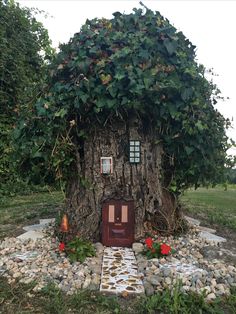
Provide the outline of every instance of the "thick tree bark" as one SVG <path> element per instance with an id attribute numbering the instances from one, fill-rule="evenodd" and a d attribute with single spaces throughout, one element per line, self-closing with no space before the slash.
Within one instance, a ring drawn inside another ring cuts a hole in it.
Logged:
<path id="1" fill-rule="evenodd" d="M 163 154 L 162 147 L 158 141 L 158 135 L 149 127 L 144 127 L 138 119 L 131 122 L 117 122 L 111 123 L 103 128 L 99 127 L 92 127 L 84 140 L 80 142 L 77 153 L 77 167 L 72 174 L 72 178 L 67 187 L 67 204 L 68 216 L 76 231 L 83 237 L 95 240 L 100 240 L 101 232 L 101 215 L 102 205 L 105 200 L 115 198 L 122 198 L 126 200 L 133 200 L 135 209 L 135 238 L 138 239 L 144 235 L 145 227 L 150 224 L 160 230 L 170 233 L 175 230 L 177 215 L 175 199 L 168 190 L 162 187 L 162 181 L 161 177 L 162 173 L 161 163 Z M 140 140 L 141 144 L 141 163 L 132 165 L 129 161 L 129 140 Z M 102 175 L 100 172 L 100 158 L 113 156 L 113 173 L 110 175 Z"/>

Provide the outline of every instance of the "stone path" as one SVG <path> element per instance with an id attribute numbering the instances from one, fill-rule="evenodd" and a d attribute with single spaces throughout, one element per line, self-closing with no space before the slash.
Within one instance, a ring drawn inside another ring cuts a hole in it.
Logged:
<path id="1" fill-rule="evenodd" d="M 216 231 L 217 230 L 201 226 L 200 224 L 200 220 L 195 219 L 188 216 L 185 216 L 185 218 L 189 223 L 190 224 L 197 227 L 200 230 L 199 237 L 205 240 L 216 243 L 217 244 L 228 241 L 225 238 L 215 235 Z"/>
<path id="2" fill-rule="evenodd" d="M 132 250 L 133 249 L 128 248 L 112 247 L 108 247 L 104 249 L 103 259 L 101 280 L 100 289 L 101 292 L 105 292 L 119 294 L 144 294 L 144 287 L 141 279 L 138 273 L 137 268 L 138 270 L 136 259 Z"/>
<path id="3" fill-rule="evenodd" d="M 40 219 L 39 224 L 30 225 L 23 227 L 23 230 L 26 231 L 26 232 L 18 236 L 17 238 L 23 240 L 34 240 L 41 239 L 45 237 L 45 233 L 44 232 L 50 224 L 54 224 L 55 222 L 55 218 L 50 218 L 52 219 Z"/>

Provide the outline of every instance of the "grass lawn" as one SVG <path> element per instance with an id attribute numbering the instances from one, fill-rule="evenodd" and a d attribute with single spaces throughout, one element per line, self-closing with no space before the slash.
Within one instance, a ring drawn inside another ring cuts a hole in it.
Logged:
<path id="1" fill-rule="evenodd" d="M 181 200 L 185 208 L 185 212 L 191 216 L 197 217 L 201 219 L 201 221 L 207 225 L 217 225 L 221 227 L 225 227 L 230 229 L 236 232 L 236 186 L 231 186 L 224 190 L 224 187 L 218 186 L 214 188 L 200 188 L 196 190 L 189 190 L 182 196 Z"/>
<path id="2" fill-rule="evenodd" d="M 160 313 L 187 314 L 209 313 L 216 314 L 235 314 L 236 302 L 236 291 L 232 291 L 232 295 L 228 297 L 217 298 L 214 302 L 209 304 L 205 302 L 203 296 L 191 294 L 183 294 L 178 288 L 172 293 L 167 290 L 162 293 L 156 294 L 150 297 L 139 297 L 127 298 L 103 296 L 99 293 L 88 291 L 78 291 L 74 296 L 68 296 L 50 284 L 40 292 L 36 293 L 33 292 L 34 284 L 24 285 L 17 282 L 11 285 L 7 283 L 5 278 L 0 276 L 0 313 L 9 314 L 15 313 L 18 314 L 35 313 L 60 314 L 75 313 L 88 314 L 92 313 L 105 314 L 156 314 Z M 63 206 L 63 196 L 61 192 L 56 192 L 48 193 L 36 193 L 25 196 L 6 197 L 0 200 L 0 239 L 6 236 L 12 236 L 22 232 L 21 226 L 35 222 L 40 218 L 45 218 L 56 217 L 59 209 Z M 213 189 L 200 189 L 196 191 L 188 191 L 182 198 L 182 202 L 185 204 L 186 212 L 193 216 L 204 217 L 209 224 L 213 222 L 236 230 L 236 189 L 231 188 L 225 191 L 221 187 Z"/>
<path id="3" fill-rule="evenodd" d="M 33 291 L 34 283 L 27 285 L 16 283 L 10 286 L 4 279 L 0 277 L 0 313 L 9 314 L 15 313 L 20 314 L 38 313 L 43 314 L 66 314 L 70 313 L 85 314 L 160 314 L 158 313 L 168 314 L 235 314 L 236 300 L 236 291 L 233 291 L 231 296 L 217 299 L 211 303 L 206 303 L 203 296 L 192 294 L 183 294 L 177 286 L 173 293 L 168 290 L 154 295 L 150 297 L 130 297 L 129 299 L 113 296 L 106 296 L 96 292 L 81 290 L 71 296 L 67 296 L 58 289 L 50 284 L 40 292 L 34 293 Z"/>
<path id="4" fill-rule="evenodd" d="M 0 239 L 6 236 L 13 236 L 22 232 L 20 231 L 22 226 L 33 223 L 37 223 L 39 218 L 49 218 L 56 217 L 60 208 L 62 207 L 63 203 L 63 193 L 56 191 L 55 191 L 48 193 L 50 192 L 33 193 L 29 195 L 21 195 L 9 197 L 3 197 L 0 201 Z"/>

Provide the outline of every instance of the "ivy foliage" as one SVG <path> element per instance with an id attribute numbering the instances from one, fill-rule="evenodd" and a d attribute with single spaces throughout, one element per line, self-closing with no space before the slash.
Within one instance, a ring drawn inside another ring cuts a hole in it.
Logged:
<path id="1" fill-rule="evenodd" d="M 36 12 L 27 8 L 22 8 L 12 0 L 0 0 L 0 136 L 1 140 L 0 147 L 0 193 L 14 185 L 16 186 L 16 182 L 21 181 L 18 176 L 15 163 L 12 157 L 13 146 L 12 141 L 12 132 L 18 119 L 20 114 L 29 115 L 32 109 L 32 104 L 36 101 L 40 89 L 45 81 L 47 59 L 52 58 L 53 52 L 51 48 L 47 30 L 35 18 Z"/>
<path id="2" fill-rule="evenodd" d="M 228 146 L 225 128 L 230 124 L 214 107 L 219 93 L 218 89 L 206 79 L 204 67 L 195 61 L 195 46 L 180 32 L 175 29 L 160 13 L 144 9 L 134 9 L 131 14 L 114 13 L 112 19 L 89 19 L 67 44 L 61 46 L 58 55 L 49 70 L 48 87 L 35 105 L 33 118 L 24 117 L 15 133 L 18 143 L 33 147 L 32 156 L 42 157 L 47 165 L 52 165 L 60 178 L 66 178 L 70 173 L 71 164 L 75 161 L 75 151 L 81 137 L 86 137 L 86 132 L 94 124 L 105 125 L 111 118 L 126 119 L 131 115 L 137 115 L 157 129 L 159 136 L 155 141 L 162 143 L 164 150 L 163 166 L 164 172 L 163 185 L 177 192 L 190 186 L 213 182 L 221 176 Z"/>

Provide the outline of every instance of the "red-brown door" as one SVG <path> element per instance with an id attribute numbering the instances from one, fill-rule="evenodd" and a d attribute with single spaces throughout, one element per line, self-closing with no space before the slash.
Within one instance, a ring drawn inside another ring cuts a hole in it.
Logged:
<path id="1" fill-rule="evenodd" d="M 134 201 L 111 200 L 103 203 L 102 216 L 102 239 L 103 245 L 108 246 L 127 247 L 131 246 L 134 241 Z"/>

